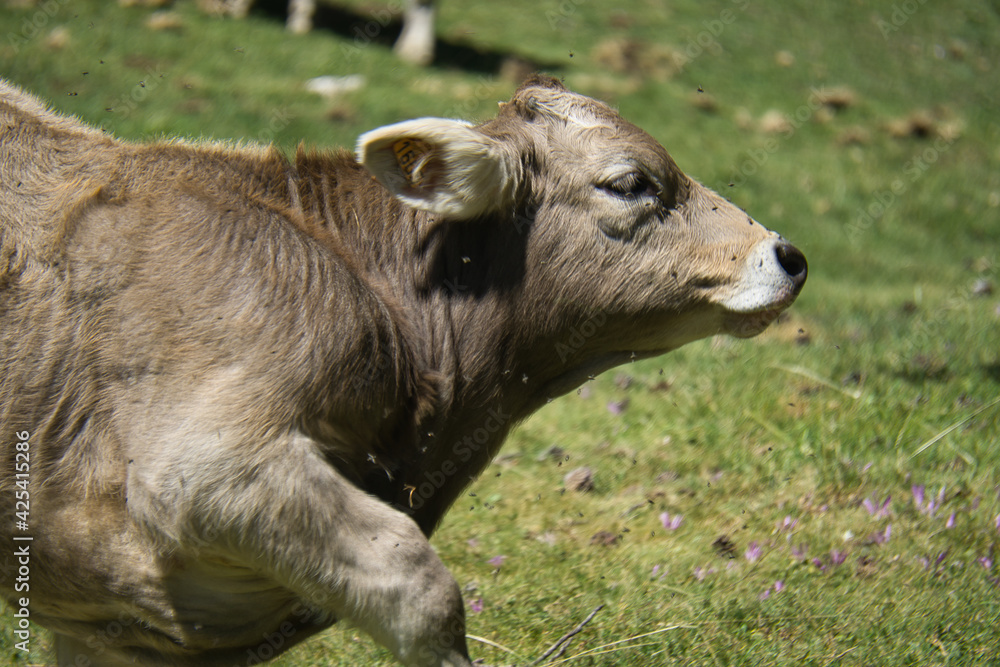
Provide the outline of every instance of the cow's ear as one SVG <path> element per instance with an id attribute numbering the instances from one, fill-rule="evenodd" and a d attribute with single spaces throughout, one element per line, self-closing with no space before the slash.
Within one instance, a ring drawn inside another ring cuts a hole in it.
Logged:
<path id="1" fill-rule="evenodd" d="M 357 148 L 357 160 L 367 168 L 398 198 L 410 206 L 450 219 L 470 219 L 497 209 L 509 202 L 513 188 L 513 165 L 497 142 L 463 121 L 424 117 L 375 129 L 360 136 Z"/>

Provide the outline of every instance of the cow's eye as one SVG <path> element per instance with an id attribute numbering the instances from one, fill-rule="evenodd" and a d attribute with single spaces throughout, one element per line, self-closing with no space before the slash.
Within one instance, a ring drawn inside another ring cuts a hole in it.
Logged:
<path id="1" fill-rule="evenodd" d="M 637 172 L 632 172 L 602 184 L 601 188 L 607 192 L 622 198 L 634 198 L 644 196 L 656 196 L 657 192 L 657 188 L 650 179 L 641 173 Z"/>

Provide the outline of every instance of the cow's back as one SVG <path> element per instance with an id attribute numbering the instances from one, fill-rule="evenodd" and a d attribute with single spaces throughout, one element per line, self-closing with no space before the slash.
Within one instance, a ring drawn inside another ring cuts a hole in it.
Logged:
<path id="1" fill-rule="evenodd" d="M 0 336 L 4 377 L 0 393 L 0 425 L 64 443 L 81 431 L 97 427 L 102 410 L 149 412 L 153 401 L 188 394 L 201 383 L 227 384 L 236 375 L 246 384 L 244 405 L 233 395 L 228 409 L 253 408 L 239 415 L 242 422 L 294 421 L 293 411 L 318 413 L 332 406 L 307 405 L 310 394 L 336 401 L 328 385 L 341 360 L 356 361 L 396 355 L 398 336 L 393 318 L 344 254 L 338 252 L 332 239 L 317 239 L 303 231 L 301 203 L 291 192 L 295 169 L 273 149 L 176 142 L 137 144 L 119 142 L 72 119 L 50 113 L 36 99 L 0 82 Z M 382 384 L 375 376 L 362 389 L 388 391 L 387 396 L 353 398 L 340 391 L 345 403 L 391 403 L 399 377 Z M 262 415 L 260 394 L 267 395 L 275 413 Z M 343 368 L 345 380 L 369 369 Z M 354 404 L 343 409 L 356 417 Z"/>

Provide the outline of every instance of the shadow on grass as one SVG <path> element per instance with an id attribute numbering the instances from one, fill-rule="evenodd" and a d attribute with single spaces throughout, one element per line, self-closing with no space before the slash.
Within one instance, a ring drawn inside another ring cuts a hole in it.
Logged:
<path id="1" fill-rule="evenodd" d="M 1000 384 L 1000 361 L 982 365 L 982 369 L 987 376 L 993 381 Z"/>
<path id="2" fill-rule="evenodd" d="M 882 369 L 914 385 L 919 385 L 931 382 L 945 382 L 953 379 L 955 375 L 948 365 L 946 361 L 933 356 L 919 354 L 894 366 Z M 980 364 L 980 369 L 985 376 L 995 383 L 1000 383 L 1000 361 L 996 362 Z"/>
<path id="3" fill-rule="evenodd" d="M 458 69 L 473 73 L 497 75 L 504 74 L 509 78 L 520 80 L 536 70 L 557 71 L 562 68 L 562 64 L 540 62 L 510 51 L 495 50 L 438 38 L 435 45 L 435 55 L 432 66 L 444 69 Z M 371 44 L 391 49 L 402 30 L 402 16 L 383 9 L 379 14 L 367 15 L 350 8 L 321 3 L 317 7 L 314 19 L 314 29 L 327 31 L 351 42 L 350 48 L 365 48 Z M 288 0 L 262 0 L 254 4 L 254 12 L 284 23 L 287 17 Z"/>
<path id="4" fill-rule="evenodd" d="M 890 370 L 893 374 L 911 384 L 920 385 L 930 382 L 946 382 L 953 378 L 954 374 L 945 360 L 932 355 L 915 354 Z"/>

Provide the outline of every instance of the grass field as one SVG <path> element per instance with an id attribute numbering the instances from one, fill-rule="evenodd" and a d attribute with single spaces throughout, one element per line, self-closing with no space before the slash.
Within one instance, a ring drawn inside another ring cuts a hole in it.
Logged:
<path id="1" fill-rule="evenodd" d="M 280 17 L 263 10 L 240 22 L 200 15 L 189 2 L 178 2 L 151 27 L 151 10 L 98 0 L 48 0 L 26 9 L 0 5 L 0 74 L 85 120 L 131 140 L 173 135 L 348 147 L 364 130 L 410 117 L 434 115 L 487 119 L 533 65 L 561 76 L 574 90 L 606 99 L 661 141 L 682 168 L 794 242 L 810 260 L 810 280 L 789 314 L 757 340 L 703 340 L 662 359 L 621 367 L 546 407 L 514 433 L 502 456 L 455 506 L 432 541 L 466 593 L 474 653 L 490 665 L 527 664 L 602 604 L 555 665 L 1000 665 L 1000 154 L 1000 6 L 995 2 L 862 2 L 639 0 L 617 8 L 591 0 L 442 1 L 439 25 L 441 64 L 422 70 L 395 61 L 389 48 L 391 0 L 344 1 L 337 12 L 350 20 L 299 38 L 285 34 Z M 384 650 L 350 628 L 336 627 L 276 660 L 280 666 L 392 664 Z M 0 640 L 0 664 L 52 664 L 44 633 L 38 630 L 28 656 L 14 648 L 8 611 Z M 331 101 L 305 91 L 304 80 L 324 74 L 366 76 L 364 87 Z M 584 464 L 594 470 L 594 490 L 581 494 L 562 487 L 564 473 Z"/>

